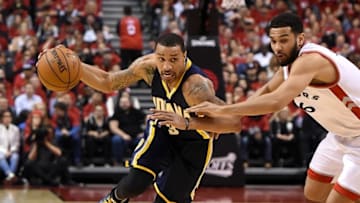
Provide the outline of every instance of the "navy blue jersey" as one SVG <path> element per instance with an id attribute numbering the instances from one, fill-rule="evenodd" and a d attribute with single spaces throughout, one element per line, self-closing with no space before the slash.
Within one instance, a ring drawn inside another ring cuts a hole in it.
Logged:
<path id="1" fill-rule="evenodd" d="M 154 104 L 156 109 L 174 112 L 179 115 L 183 117 L 190 117 L 190 115 L 183 111 L 187 108 L 190 107 L 187 103 L 184 97 L 182 90 L 182 85 L 191 75 L 195 74 L 199 74 L 205 76 L 205 75 L 200 68 L 192 64 L 192 63 L 188 58 L 187 62 L 186 69 L 181 79 L 178 83 L 175 88 L 170 91 L 167 86 L 165 82 L 161 80 L 159 72 L 156 69 L 154 75 L 152 82 L 152 96 Z M 208 133 L 202 130 L 190 130 L 186 131 L 177 129 L 171 126 L 167 126 L 169 134 L 172 135 L 177 135 L 181 136 L 185 138 L 200 139 L 198 138 L 205 139 L 209 139 Z"/>

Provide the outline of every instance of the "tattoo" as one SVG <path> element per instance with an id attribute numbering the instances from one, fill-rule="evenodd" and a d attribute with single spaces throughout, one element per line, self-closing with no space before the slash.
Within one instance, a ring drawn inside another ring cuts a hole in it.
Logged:
<path id="1" fill-rule="evenodd" d="M 124 69 L 126 70 L 116 72 L 111 75 L 112 89 L 112 90 L 116 90 L 125 88 L 139 80 L 142 79 L 142 78 L 134 74 L 133 70 L 131 69 Z"/>
<path id="2" fill-rule="evenodd" d="M 151 85 L 153 79 L 154 73 L 154 69 L 151 67 L 147 68 L 144 70 L 146 71 L 144 80 L 147 84 L 151 86 Z"/>
<path id="3" fill-rule="evenodd" d="M 215 96 L 215 92 L 212 85 L 210 81 L 206 80 L 207 81 L 201 80 L 197 80 L 199 82 L 192 83 L 190 88 L 189 86 L 188 94 L 191 99 L 191 104 L 195 105 L 205 101 L 208 101 L 217 104 L 224 104 L 226 103 L 219 98 Z"/>
<path id="4" fill-rule="evenodd" d="M 151 85 L 154 73 L 154 69 L 152 67 L 144 68 L 139 67 L 135 68 L 129 68 L 112 74 L 111 77 L 112 86 L 112 90 L 116 90 L 125 88 L 138 81 L 144 79 L 147 84 Z"/>

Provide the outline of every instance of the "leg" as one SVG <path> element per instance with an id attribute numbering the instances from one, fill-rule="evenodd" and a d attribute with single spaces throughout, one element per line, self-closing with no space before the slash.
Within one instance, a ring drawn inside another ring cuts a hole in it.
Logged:
<path id="1" fill-rule="evenodd" d="M 356 200 L 360 200 L 360 173 L 358 169 L 359 167 L 359 162 L 358 162 L 360 154 L 360 137 L 359 140 L 351 143 L 352 147 L 347 146 L 346 145 L 347 149 L 351 148 L 350 153 L 344 154 L 343 160 L 344 166 L 342 172 L 341 172 L 337 181 L 326 202 L 329 203 L 352 203 L 356 201 Z"/>
<path id="2" fill-rule="evenodd" d="M 0 168 L 5 174 L 7 176 L 12 172 L 8 162 L 4 154 L 2 153 L 0 153 Z"/>
<path id="3" fill-rule="evenodd" d="M 307 199 L 316 202 L 325 202 L 325 201 L 327 198 L 332 189 L 333 185 L 330 183 L 321 182 L 313 179 L 308 176 L 306 179 L 305 187 L 304 190 L 304 194 Z"/>
<path id="4" fill-rule="evenodd" d="M 102 138 L 101 146 L 98 147 L 101 147 L 103 150 L 103 156 L 105 163 L 106 163 L 110 164 L 111 162 L 111 147 L 108 146 L 111 146 L 111 137 L 109 136 L 107 136 Z"/>
<path id="5" fill-rule="evenodd" d="M 122 162 L 124 152 L 127 146 L 126 141 L 122 139 L 119 135 L 114 135 L 112 138 L 112 155 L 114 163 L 115 164 L 121 164 Z"/>
<path id="6" fill-rule="evenodd" d="M 335 190 L 331 190 L 330 194 L 326 201 L 326 203 L 355 203 L 358 201 L 355 201 L 342 194 L 341 194 Z"/>
<path id="7" fill-rule="evenodd" d="M 71 135 L 72 141 L 71 139 L 72 145 L 72 150 L 71 148 L 72 154 L 72 158 L 74 162 L 75 166 L 76 165 L 80 164 L 81 160 L 81 137 L 78 131 L 79 130 L 75 130 L 74 134 Z M 79 127 L 75 127 L 73 128 L 77 128 Z"/>
<path id="8" fill-rule="evenodd" d="M 138 195 L 144 191 L 156 178 L 158 173 L 164 169 L 164 164 L 167 165 L 167 161 L 170 160 L 169 145 L 169 141 L 168 143 L 169 136 L 164 135 L 161 130 L 156 129 L 153 121 L 148 121 L 146 130 L 144 135 L 144 139 L 142 139 L 137 147 L 133 153 L 132 158 L 133 159 L 131 164 L 132 166 L 128 175 L 120 181 L 118 185 L 102 200 L 101 199 L 100 203 L 111 202 L 126 202 L 126 199 Z"/>
<path id="9" fill-rule="evenodd" d="M 240 140 L 240 153 L 241 159 L 243 162 L 247 162 L 249 158 L 248 146 L 249 144 L 249 137 L 246 135 L 245 135 L 242 133 Z"/>
<path id="10" fill-rule="evenodd" d="M 10 168 L 13 173 L 16 173 L 18 167 L 19 161 L 19 154 L 17 153 L 12 153 L 10 157 Z"/>
<path id="11" fill-rule="evenodd" d="M 93 163 L 93 159 L 95 155 L 95 151 L 96 147 L 94 137 L 87 135 L 85 135 L 85 153 L 86 155 L 82 157 L 86 160 L 86 161 L 88 164 L 92 164 Z"/>
<path id="12" fill-rule="evenodd" d="M 204 140 L 190 141 L 176 140 L 171 144 L 176 146 L 174 150 L 175 150 L 176 155 L 173 162 L 171 163 L 170 167 L 164 170 L 162 176 L 158 178 L 157 182 L 154 186 L 157 193 L 158 194 L 155 201 L 156 203 L 165 202 L 175 202 L 190 203 L 193 199 L 195 194 L 195 190 L 199 185 L 203 174 L 211 158 L 212 152 L 212 140 Z"/>
<path id="13" fill-rule="evenodd" d="M 343 157 L 343 153 L 342 148 L 338 147 L 339 144 L 335 135 L 329 133 L 325 139 L 321 142 L 316 151 L 312 159 L 310 164 L 304 189 L 304 194 L 307 199 L 316 202 L 325 202 L 332 188 L 332 184 L 334 181 L 334 177 L 337 177 L 340 173 L 343 167 L 342 159 Z"/>
<path id="14" fill-rule="evenodd" d="M 271 167 L 272 159 L 272 142 L 270 137 L 265 135 L 263 138 L 264 140 L 264 144 L 265 146 L 264 151 L 265 167 Z"/>
<path id="15" fill-rule="evenodd" d="M 134 197 L 142 193 L 152 184 L 153 180 L 153 176 L 150 174 L 144 171 L 139 169 L 131 168 L 129 174 L 122 179 L 121 180 L 118 184 L 115 189 L 115 196 L 119 199 L 124 199 Z"/>

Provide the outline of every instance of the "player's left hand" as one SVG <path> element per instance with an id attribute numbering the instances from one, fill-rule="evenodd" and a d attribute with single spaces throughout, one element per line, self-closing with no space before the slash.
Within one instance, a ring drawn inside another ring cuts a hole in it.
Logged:
<path id="1" fill-rule="evenodd" d="M 223 116 L 221 110 L 222 106 L 209 102 L 205 101 L 197 105 L 187 108 L 186 111 L 190 113 L 192 112 L 195 113 L 200 116 L 205 116 L 212 117 Z"/>
<path id="2" fill-rule="evenodd" d="M 150 115 L 149 114 L 149 118 L 153 120 L 159 120 L 158 124 L 162 126 L 166 125 L 170 125 L 176 128 L 181 130 L 185 130 L 186 126 L 186 123 L 185 118 L 173 112 L 163 111 L 161 110 L 151 109 L 149 110 L 153 113 Z"/>

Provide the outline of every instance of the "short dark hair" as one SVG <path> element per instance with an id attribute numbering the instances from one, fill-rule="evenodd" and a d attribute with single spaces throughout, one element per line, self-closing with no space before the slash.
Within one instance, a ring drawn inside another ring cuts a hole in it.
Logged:
<path id="1" fill-rule="evenodd" d="M 129 15 L 127 16 L 132 15 L 132 10 L 131 6 L 124 6 L 124 10 L 123 10 L 125 15 Z"/>
<path id="2" fill-rule="evenodd" d="M 266 28 L 266 32 L 268 36 L 271 28 L 290 27 L 291 27 L 291 31 L 296 34 L 302 33 L 303 31 L 303 24 L 301 18 L 297 15 L 289 12 L 285 12 L 276 16 L 271 20 Z"/>
<path id="3" fill-rule="evenodd" d="M 160 44 L 164 46 L 169 47 L 180 46 L 180 47 L 183 53 L 184 52 L 186 51 L 184 41 L 182 37 L 176 34 L 172 33 L 168 33 L 161 35 L 156 41 L 155 48 L 156 50 L 157 45 Z"/>

